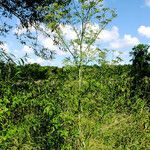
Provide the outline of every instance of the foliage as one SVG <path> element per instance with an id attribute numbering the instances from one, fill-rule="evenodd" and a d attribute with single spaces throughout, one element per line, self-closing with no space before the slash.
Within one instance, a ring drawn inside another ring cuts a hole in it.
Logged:
<path id="1" fill-rule="evenodd" d="M 141 77 L 142 79 L 145 76 L 149 76 L 150 74 L 149 66 L 150 62 L 150 46 L 145 44 L 146 45 L 142 44 L 140 44 L 138 45 L 133 48 L 131 53 L 130 53 L 132 57 L 132 62 L 134 70 L 134 74 L 137 76 Z"/>
<path id="2" fill-rule="evenodd" d="M 141 65 L 140 70 L 144 72 L 145 68 L 149 68 L 149 56 L 147 47 L 140 45 L 133 49 L 133 58 L 134 62 L 133 66 L 129 65 L 115 65 L 118 60 L 109 65 L 105 59 L 107 51 L 98 49 L 94 43 L 103 29 L 111 20 L 115 16 L 114 12 L 109 9 L 102 6 L 102 0 L 94 1 L 85 0 L 85 1 L 80 0 L 78 1 L 71 1 L 67 7 L 61 6 L 56 3 L 51 4 L 50 7 L 45 7 L 50 11 L 45 20 L 51 29 L 55 32 L 54 39 L 56 44 L 60 44 L 60 48 L 70 53 L 74 66 L 66 66 L 62 68 L 54 67 L 44 67 L 37 64 L 23 64 L 17 65 L 9 61 L 5 61 L 1 56 L 0 65 L 0 149 L 5 150 L 13 150 L 17 149 L 24 150 L 47 150 L 51 149 L 60 150 L 68 150 L 72 149 L 79 150 L 97 150 L 102 149 L 107 150 L 118 149 L 150 149 L 150 126 L 149 99 L 150 95 L 149 90 L 149 85 L 150 81 L 149 76 L 141 76 L 139 71 L 136 73 L 140 82 L 139 86 L 134 87 L 137 76 L 130 73 L 133 72 L 133 67 L 137 68 Z M 69 40 L 64 37 L 62 32 L 62 27 L 69 24 L 76 34 L 76 38 Z M 98 62 L 102 65 L 87 66 L 88 62 Z M 92 25 L 93 19 L 98 21 Z M 93 28 L 97 23 L 99 27 Z M 7 60 L 10 59 L 5 55 Z M 40 4 L 44 2 L 40 1 Z M 44 52 L 42 55 L 46 55 Z"/>
<path id="3" fill-rule="evenodd" d="M 46 53 L 48 58 L 52 58 L 52 52 L 53 51 L 49 50 L 49 54 L 47 49 L 38 42 L 38 35 L 50 36 L 50 34 L 47 35 L 41 26 L 45 23 L 45 17 L 48 13 L 48 12 L 49 7 L 54 3 L 58 3 L 56 4 L 66 6 L 69 4 L 70 0 L 41 0 L 1 0 L 0 3 L 0 15 L 1 19 L 0 26 L 0 37 L 2 37 L 0 41 L 0 45 L 5 43 L 6 44 L 3 39 L 8 35 L 13 28 L 13 32 L 17 39 L 19 39 L 20 43 L 23 44 L 27 45 L 32 48 L 35 52 L 36 55 L 45 57 L 45 53 L 41 50 L 47 50 L 47 53 Z M 12 21 L 10 20 L 15 20 L 16 18 L 18 23 L 19 21 L 19 24 L 15 24 L 16 21 Z M 0 51 L 0 55 L 2 55 L 1 50 Z M 56 10 L 55 9 L 53 13 L 55 13 Z M 22 31 L 24 32 L 20 32 L 20 30 Z"/>
<path id="4" fill-rule="evenodd" d="M 75 101 L 74 108 L 76 108 L 75 112 L 76 111 L 78 115 L 78 130 L 79 134 L 77 142 L 78 144 L 78 148 L 84 147 L 85 143 L 84 142 L 84 138 L 82 134 L 81 122 L 83 105 L 84 105 L 82 98 L 82 92 L 84 88 L 83 70 L 83 66 L 94 62 L 98 63 L 99 62 L 102 50 L 100 50 L 98 45 L 96 45 L 97 40 L 100 38 L 100 35 L 102 31 L 112 20 L 116 15 L 115 11 L 110 9 L 103 6 L 103 0 L 90 0 L 92 1 L 84 0 L 85 1 L 79 0 L 71 0 L 69 5 L 65 8 L 60 6 L 56 3 L 55 3 L 51 6 L 49 14 L 47 15 L 45 19 L 48 23 L 48 27 L 53 31 L 54 40 L 56 44 L 57 42 L 59 46 L 59 50 L 67 52 L 70 56 L 67 56 L 65 60 L 66 64 L 72 65 L 77 68 L 78 71 L 77 80 L 74 84 L 79 86 L 75 86 L 76 90 L 74 92 L 77 96 L 74 101 Z M 66 27 L 68 29 L 73 36 L 74 37 L 67 37 L 65 32 L 64 31 Z M 55 11 L 53 10 L 59 10 L 55 13 L 52 13 Z M 52 18 L 55 21 L 51 22 Z M 68 12 L 64 14 L 65 10 L 66 11 Z M 74 95 L 73 92 L 72 95 Z"/>
<path id="5" fill-rule="evenodd" d="M 149 99 L 150 97 L 149 95 L 150 87 L 145 85 L 144 87 L 143 82 L 145 82 L 149 83 L 150 71 L 150 54 L 149 49 L 150 51 L 150 46 L 145 44 L 139 44 L 133 48 L 131 53 L 130 53 L 132 57 L 132 66 L 131 73 L 130 73 L 133 79 L 132 84 L 131 91 L 132 89 L 131 96 L 138 94 L 142 98 L 144 98 L 145 97 L 149 102 L 150 103 Z"/>
<path id="6" fill-rule="evenodd" d="M 0 146 L 2 150 L 13 149 L 30 149 L 44 149 L 86 149 L 90 150 L 109 149 L 150 149 L 149 140 L 150 133 L 149 116 L 149 108 L 145 100 L 140 98 L 138 94 L 134 97 L 131 98 L 130 91 L 132 84 L 132 79 L 129 75 L 131 67 L 130 65 L 123 66 L 119 65 L 120 66 L 109 65 L 98 67 L 100 66 L 84 66 L 83 81 L 83 87 L 81 92 L 82 104 L 83 103 L 80 121 L 78 117 L 78 99 L 79 95 L 78 88 L 78 80 L 75 75 L 78 75 L 78 69 L 75 67 L 68 68 L 68 67 L 59 68 L 55 67 L 46 67 L 49 74 L 45 79 L 41 80 L 36 77 L 30 76 L 32 78 L 21 79 L 21 73 L 19 78 L 14 73 L 14 80 L 0 80 L 0 129 Z M 78 140 L 79 135 L 78 124 L 79 120 L 81 131 L 80 136 L 82 136 L 83 146 L 79 145 Z M 34 72 L 36 69 L 40 71 L 43 68 L 36 64 L 34 65 L 29 65 L 28 67 L 34 68 L 29 71 Z M 27 67 L 20 66 L 16 66 L 17 70 L 21 68 L 20 72 L 26 71 Z M 149 86 L 149 82 L 143 82 L 144 87 Z M 135 102 L 131 100 L 135 98 Z"/>
<path id="7" fill-rule="evenodd" d="M 69 53 L 69 55 L 66 59 L 66 61 L 74 65 L 79 66 L 87 65 L 92 62 L 96 61 L 97 63 L 96 59 L 100 57 L 100 54 L 102 50 L 100 50 L 98 45 L 96 43 L 99 38 L 102 31 L 112 20 L 116 15 L 115 11 L 110 9 L 103 6 L 103 2 L 102 0 L 98 0 L 94 1 L 95 0 L 87 1 L 89 0 L 79 1 L 71 0 L 69 5 L 65 8 L 60 6 L 56 3 L 53 4 L 48 15 L 47 15 L 45 19 L 48 23 L 48 27 L 52 30 L 53 30 L 53 35 L 55 40 L 59 45 L 59 49 L 68 53 Z M 73 37 L 66 37 L 66 32 L 64 32 L 65 29 L 72 34 Z M 53 13 L 55 9 L 60 10 L 55 13 Z M 67 13 L 65 14 L 63 13 L 66 9 Z M 51 22 L 50 23 L 51 19 L 55 20 Z"/>
<path id="8" fill-rule="evenodd" d="M 66 4 L 70 1 L 65 0 L 53 1 L 42 0 L 44 1 L 37 0 L 33 0 L 31 1 L 27 0 L 21 1 L 23 0 L 12 1 L 14 0 L 1 0 L 0 3 L 1 16 L 4 17 L 8 18 L 12 18 L 14 16 L 18 18 L 23 26 L 26 27 L 30 27 L 28 26 L 36 23 L 40 23 L 44 21 L 44 18 L 47 13 L 47 12 L 42 11 L 38 9 L 39 7 L 44 9 L 46 7 L 50 6 L 52 3 L 57 2 L 59 6 L 60 5 L 66 3 Z"/>

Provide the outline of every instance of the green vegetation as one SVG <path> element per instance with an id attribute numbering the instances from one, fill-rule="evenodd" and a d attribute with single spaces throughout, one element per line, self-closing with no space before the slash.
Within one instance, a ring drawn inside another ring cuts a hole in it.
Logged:
<path id="1" fill-rule="evenodd" d="M 150 150 L 150 115 L 149 111 L 150 107 L 150 54 L 148 45 L 140 44 L 134 47 L 131 52 L 132 60 L 132 65 L 119 65 L 121 58 L 119 57 L 108 62 L 107 55 L 109 58 L 108 50 L 101 49 L 96 39 L 100 39 L 100 35 L 103 30 L 112 20 L 116 15 L 115 11 L 103 6 L 103 0 L 83 0 L 75 1 L 69 0 L 39 1 L 33 0 L 32 2 L 28 1 L 8 1 L 0 2 L 1 15 L 5 18 L 15 16 L 19 18 L 21 22 L 21 28 L 26 29 L 25 33 L 16 35 L 23 45 L 29 43 L 29 47 L 33 49 L 36 55 L 40 56 L 46 59 L 53 58 L 54 51 L 47 48 L 43 48 L 38 41 L 38 33 L 43 33 L 52 39 L 54 45 L 57 45 L 59 49 L 67 53 L 67 57 L 65 60 L 65 66 L 61 68 L 46 66 L 41 66 L 38 64 L 25 64 L 21 58 L 18 66 L 12 57 L 13 56 L 8 54 L 4 48 L 0 48 L 0 149 L 5 150 L 102 150 Z M 1 30 L 3 35 L 9 32 L 12 27 L 8 24 L 4 23 Z M 63 30 L 67 26 L 75 36 L 67 38 Z M 49 31 L 44 32 L 40 27 L 41 24 L 49 28 Z M 31 25 L 36 30 L 36 34 L 30 30 Z M 5 43 L 0 41 L 1 45 Z"/>
<path id="2" fill-rule="evenodd" d="M 96 65 L 92 66 L 84 66 L 83 79 L 83 86 L 82 91 L 79 92 L 78 87 L 78 67 L 65 67 L 61 68 L 53 67 L 43 67 L 36 64 L 22 66 L 8 65 L 1 62 L 1 70 L 0 89 L 1 87 L 0 96 L 0 147 L 4 150 L 13 149 L 29 150 L 36 149 L 42 150 L 61 149 L 80 149 L 97 150 L 102 149 L 106 150 L 117 149 L 144 149 L 148 150 L 150 147 L 149 140 L 150 142 L 149 107 L 149 97 L 146 96 L 150 89 L 148 76 L 143 77 L 142 82 L 142 86 L 145 87 L 137 90 L 140 92 L 133 96 L 132 91 L 134 76 L 131 76 L 132 66 L 130 65 L 116 65 L 105 65 L 100 67 Z M 80 96 L 82 103 L 82 110 L 80 113 L 81 118 L 78 117 L 78 97 Z M 80 122 L 80 134 L 79 131 L 79 120 Z"/>
<path id="3" fill-rule="evenodd" d="M 71 87 L 77 89 L 72 91 L 68 90 L 72 93 L 71 95 L 72 103 L 75 102 L 72 107 L 76 108 L 75 109 L 77 121 L 76 125 L 77 125 L 76 129 L 78 133 L 78 136 L 76 140 L 76 144 L 79 149 L 86 148 L 84 133 L 82 127 L 82 119 L 85 118 L 81 115 L 84 113 L 84 101 L 83 96 L 87 95 L 84 93 L 85 89 L 88 84 L 89 79 L 85 80 L 84 79 L 85 66 L 89 65 L 91 63 L 103 63 L 98 60 L 104 58 L 106 54 L 106 50 L 100 50 L 99 46 L 96 43 L 99 38 L 100 40 L 100 35 L 103 30 L 112 20 L 116 15 L 115 11 L 108 8 L 105 8 L 103 4 L 103 0 L 90 1 L 86 0 L 82 0 L 76 1 L 72 0 L 69 5 L 65 9 L 67 9 L 67 13 L 62 13 L 65 12 L 63 7 L 62 7 L 56 3 L 52 4 L 49 14 L 45 18 L 47 22 L 47 26 L 53 31 L 53 34 L 60 50 L 68 53 L 68 54 L 65 60 L 65 64 L 74 66 L 77 72 L 75 78 L 74 76 L 75 81 L 71 81 L 75 87 Z M 66 27 L 70 30 L 74 37 L 66 37 L 66 33 L 63 31 Z M 55 21 L 51 22 L 52 18 Z M 59 10 L 56 12 L 53 10 Z M 74 92 L 76 96 L 74 98 Z"/>

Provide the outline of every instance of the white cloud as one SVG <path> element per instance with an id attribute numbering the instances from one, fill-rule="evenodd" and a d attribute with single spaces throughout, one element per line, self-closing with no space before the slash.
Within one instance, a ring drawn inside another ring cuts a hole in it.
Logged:
<path id="1" fill-rule="evenodd" d="M 115 26 L 113 26 L 111 30 L 103 30 L 100 35 L 99 37 L 101 41 L 105 42 L 109 42 L 119 38 L 119 31 L 118 33 L 119 29 Z"/>
<path id="2" fill-rule="evenodd" d="M 60 28 L 65 36 L 66 39 L 71 40 L 77 38 L 77 35 L 73 29 L 74 28 L 70 25 L 60 25 Z"/>
<path id="3" fill-rule="evenodd" d="M 116 57 L 118 57 L 123 54 L 121 52 L 117 50 L 118 51 L 113 51 L 113 55 Z"/>
<path id="4" fill-rule="evenodd" d="M 20 35 L 26 32 L 27 30 L 24 28 L 21 29 L 15 28 L 12 32 L 16 34 Z"/>
<path id="5" fill-rule="evenodd" d="M 43 59 L 39 57 L 39 58 L 36 59 L 36 62 L 40 64 L 44 63 L 46 61 L 44 60 Z"/>
<path id="6" fill-rule="evenodd" d="M 108 43 L 109 47 L 109 48 L 114 49 L 119 49 L 129 47 L 134 46 L 140 43 L 139 42 L 139 41 L 137 37 L 134 37 L 129 34 L 125 34 L 123 38 L 120 38 L 119 31 L 118 27 L 114 26 L 109 30 L 103 30 L 101 33 L 99 37 L 100 39 L 97 41 L 104 42 Z"/>
<path id="7" fill-rule="evenodd" d="M 5 42 L 4 44 L 0 44 L 0 49 L 1 49 L 6 53 L 10 52 L 9 51 L 9 48 L 7 44 Z"/>
<path id="8" fill-rule="evenodd" d="M 130 47 L 130 46 L 134 46 L 138 44 L 139 44 L 139 42 L 138 38 L 134 37 L 130 36 L 132 35 L 126 34 L 125 34 L 123 39 L 119 39 L 119 38 L 115 40 L 110 43 L 110 48 L 116 49 Z"/>
<path id="9" fill-rule="evenodd" d="M 118 27 L 114 26 L 111 29 L 107 30 L 106 29 L 101 32 L 99 36 L 97 42 L 96 40 L 96 44 L 100 42 L 108 43 L 109 47 L 110 48 L 114 49 L 118 49 L 130 47 L 134 46 L 140 43 L 137 37 L 134 37 L 129 34 L 125 34 L 123 38 L 120 38 L 119 31 Z M 39 38 L 42 44 L 46 47 L 52 50 L 56 50 L 55 51 L 58 55 L 62 55 L 66 56 L 67 53 L 60 50 L 58 48 L 55 44 L 54 46 L 53 40 L 49 38 L 46 38 L 42 36 L 39 37 L 41 38 Z M 66 39 L 69 40 L 77 38 L 77 36 L 75 32 L 73 31 L 73 27 L 69 25 L 63 25 L 65 26 L 60 25 L 60 27 L 62 30 L 63 34 L 64 34 Z M 94 30 L 98 30 L 99 28 L 100 27 L 96 24 L 88 24 L 90 29 Z M 83 44 L 83 50 L 85 46 Z"/>
<path id="10" fill-rule="evenodd" d="M 87 23 L 86 26 L 86 28 L 90 29 L 94 31 L 95 30 L 99 30 L 100 28 L 98 24 L 94 23 Z M 80 28 L 81 30 L 81 27 Z"/>
<path id="11" fill-rule="evenodd" d="M 148 53 L 150 53 L 150 47 L 148 50 Z"/>
<path id="12" fill-rule="evenodd" d="M 143 25 L 138 28 L 138 33 L 148 38 L 150 38 L 150 26 L 143 26 Z"/>
<path id="13" fill-rule="evenodd" d="M 34 58 L 36 59 L 32 58 L 28 58 L 27 61 L 27 62 L 31 64 L 35 63 L 42 64 L 46 61 L 45 60 L 39 57 L 40 58 Z"/>
<path id="14" fill-rule="evenodd" d="M 119 31 L 118 27 L 114 26 L 111 29 L 107 30 L 106 29 L 101 32 L 99 37 L 98 38 L 97 42 L 96 40 L 96 45 L 99 41 L 99 43 L 105 43 L 110 46 L 109 47 L 109 48 L 114 49 L 118 49 L 130 47 L 134 46 L 138 44 L 139 44 L 139 42 L 138 38 L 134 37 L 129 34 L 125 34 L 122 39 L 121 37 L 120 39 Z M 41 34 L 39 34 L 38 37 L 38 39 L 44 47 L 49 49 L 55 52 L 56 52 L 57 55 L 62 56 L 68 56 L 69 54 L 60 50 L 59 49 L 57 45 L 55 45 L 53 39 L 52 39 Z M 62 29 L 62 34 L 64 35 L 65 39 L 69 41 L 73 39 L 77 38 L 77 36 L 71 25 L 60 25 L 61 31 Z M 89 24 L 90 28 L 95 31 L 99 29 L 99 26 L 96 24 Z M 30 47 L 26 46 L 24 46 L 23 51 L 27 52 L 28 53 L 32 53 L 33 51 Z M 39 59 L 30 59 L 29 61 L 32 63 L 38 62 L 40 63 L 43 61 Z M 45 30 L 47 29 L 43 26 L 41 26 L 46 32 L 52 36 L 54 33 L 51 32 L 51 30 Z M 78 30 L 80 30 L 80 27 L 77 27 Z M 83 50 L 86 46 L 83 45 Z M 92 50 L 92 48 L 94 49 L 96 47 L 91 47 Z M 96 46 L 95 44 L 94 46 Z"/>
<path id="15" fill-rule="evenodd" d="M 145 2 L 146 6 L 150 7 L 150 0 L 145 0 Z"/>
<path id="16" fill-rule="evenodd" d="M 25 45 L 22 50 L 25 52 L 30 54 L 33 53 L 33 49 L 26 45 Z"/>
<path id="17" fill-rule="evenodd" d="M 21 27 L 23 26 L 19 26 L 15 28 L 12 32 L 16 34 L 20 35 L 27 32 L 29 30 L 31 32 L 35 32 L 35 28 L 32 26 L 31 25 L 28 29 L 26 28 Z"/>
<path id="18" fill-rule="evenodd" d="M 66 55 L 67 53 L 60 50 L 59 51 L 59 47 L 56 45 L 54 43 L 52 39 L 41 35 L 39 36 L 39 40 L 44 47 L 50 49 L 50 50 L 55 52 L 57 54 L 63 56 L 61 55 Z"/>

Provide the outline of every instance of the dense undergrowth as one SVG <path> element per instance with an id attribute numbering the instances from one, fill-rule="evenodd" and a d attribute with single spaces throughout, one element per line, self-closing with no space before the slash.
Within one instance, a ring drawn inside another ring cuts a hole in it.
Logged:
<path id="1" fill-rule="evenodd" d="M 62 68 L 52 67 L 41 67 L 37 65 L 15 66 L 13 65 L 7 69 L 7 65 L 0 66 L 8 72 L 1 72 L 0 87 L 0 149 L 5 150 L 68 150 L 82 149 L 89 150 L 146 150 L 150 149 L 150 128 L 149 119 L 150 115 L 149 111 L 150 93 L 150 79 L 147 75 L 141 79 L 138 85 L 135 85 L 135 77 L 131 75 L 132 66 L 129 65 L 125 66 L 106 66 L 102 67 L 94 66 L 85 66 L 83 69 L 83 84 L 81 92 L 78 91 L 78 70 L 74 67 L 66 67 Z M 81 98 L 81 112 L 78 111 L 78 99 Z"/>

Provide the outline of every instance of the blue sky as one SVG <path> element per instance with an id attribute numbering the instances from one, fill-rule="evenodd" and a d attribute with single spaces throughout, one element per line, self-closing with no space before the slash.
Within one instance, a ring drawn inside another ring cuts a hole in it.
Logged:
<path id="1" fill-rule="evenodd" d="M 117 13 L 117 18 L 114 19 L 110 25 L 112 26 L 113 25 L 118 27 L 119 28 L 119 32 L 122 37 L 125 34 L 130 34 L 133 36 L 137 37 L 140 41 L 142 43 L 149 43 L 150 41 L 147 37 L 146 39 L 145 36 L 141 36 L 138 32 L 138 28 L 141 26 L 144 26 L 149 27 L 150 25 L 150 0 L 106 0 L 106 5 L 116 9 Z"/>
<path id="2" fill-rule="evenodd" d="M 111 8 L 115 8 L 117 12 L 117 16 L 107 27 L 103 32 L 102 35 L 102 46 L 111 50 L 112 49 L 118 50 L 122 52 L 123 52 L 122 57 L 124 59 L 123 63 L 129 63 L 130 58 L 129 57 L 129 53 L 134 45 L 136 45 L 139 43 L 150 44 L 150 0 L 105 0 L 104 2 L 105 6 L 107 6 Z M 28 61 L 32 63 L 35 62 L 39 63 L 42 65 L 51 65 L 60 66 L 62 65 L 62 61 L 65 55 L 61 52 L 57 52 L 60 54 L 55 56 L 56 59 L 52 60 L 54 61 L 46 61 L 34 55 L 33 51 L 27 46 L 22 46 L 15 38 L 12 34 L 9 34 L 5 39 L 3 38 L 6 42 L 4 46 L 8 51 L 12 53 L 18 57 L 18 58 L 23 56 L 27 52 L 30 57 Z M 41 42 L 45 45 L 49 44 L 51 41 L 42 37 Z M 18 21 L 14 19 L 14 20 L 9 21 L 14 23 L 14 24 L 18 23 Z M 15 28 L 11 31 L 14 32 Z"/>

